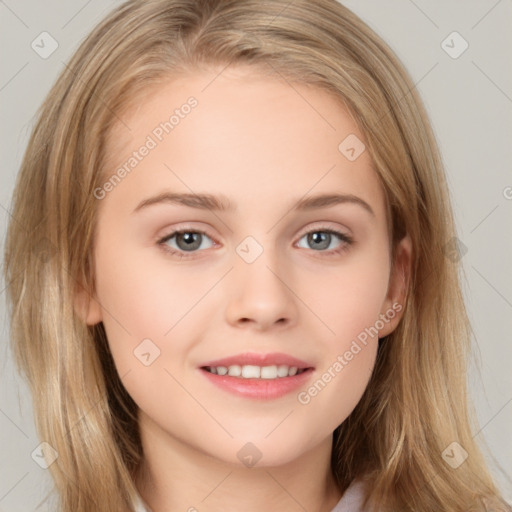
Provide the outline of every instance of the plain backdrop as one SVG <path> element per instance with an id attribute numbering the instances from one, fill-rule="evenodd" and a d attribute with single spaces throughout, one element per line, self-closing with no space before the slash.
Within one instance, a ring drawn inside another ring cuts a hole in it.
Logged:
<path id="1" fill-rule="evenodd" d="M 386 0 L 347 0 L 342 2 L 365 20 L 393 49 L 409 71 L 426 105 L 442 152 L 454 207 L 464 269 L 464 292 L 474 330 L 474 362 L 469 373 L 471 395 L 476 407 L 480 429 L 473 433 L 476 439 L 486 441 L 490 451 L 487 455 L 492 470 L 507 500 L 512 503 L 512 437 L 509 432 L 512 421 L 512 347 L 511 343 L 512 321 L 512 166 L 512 4 L 510 0 Z M 93 0 L 29 1 L 0 0 L 0 41 L 1 63 L 0 86 L 1 151 L 0 180 L 0 228 L 3 246 L 14 182 L 37 110 L 58 75 L 80 42 L 108 11 L 121 2 Z M 0 512 L 26 512 L 32 510 L 53 486 L 48 471 L 37 465 L 30 455 L 40 443 L 34 429 L 31 398 L 25 383 L 15 372 L 8 346 L 8 320 L 5 305 L 4 281 L 0 285 L 0 305 L 3 322 L 0 335 Z M 45 31 L 59 44 L 51 55 L 44 58 L 32 48 L 33 41 L 39 41 Z M 55 510 L 51 502 L 38 510 Z"/>

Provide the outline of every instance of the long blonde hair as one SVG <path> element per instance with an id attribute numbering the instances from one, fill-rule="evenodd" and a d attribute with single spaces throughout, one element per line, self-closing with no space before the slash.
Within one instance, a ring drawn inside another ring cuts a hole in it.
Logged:
<path id="1" fill-rule="evenodd" d="M 406 232 L 411 238 L 413 250 L 412 270 L 403 319 L 393 333 L 380 340 L 376 366 L 367 389 L 352 414 L 335 430 L 331 468 L 342 493 L 357 476 L 369 480 L 367 504 L 391 511 L 456 511 L 506 509 L 471 433 L 476 424 L 466 389 L 466 369 L 470 352 L 471 331 L 459 282 L 459 264 L 446 255 L 446 244 L 456 235 L 441 158 L 424 107 L 408 74 L 388 46 L 354 14 L 334 0 L 131 0 L 119 6 L 89 34 L 59 77 L 41 107 L 17 179 L 5 252 L 5 273 L 11 309 L 12 348 L 19 371 L 24 373 L 31 387 L 38 435 L 58 452 L 58 459 L 49 468 L 56 484 L 62 512 L 133 510 L 137 492 L 133 479 L 143 457 L 137 422 L 137 407 L 124 388 L 116 372 L 102 323 L 89 328 L 74 310 L 74 299 L 80 286 L 94 293 L 92 255 L 98 202 L 94 194 L 105 171 L 105 141 L 110 130 L 129 106 L 143 100 L 147 90 L 177 74 L 207 68 L 222 70 L 227 65 L 248 65 L 292 82 L 311 84 L 330 92 L 347 106 L 363 133 L 378 176 L 385 190 L 393 236 L 392 251 Z M 444 461 L 441 453 L 455 441 L 469 454 L 456 470 Z"/>

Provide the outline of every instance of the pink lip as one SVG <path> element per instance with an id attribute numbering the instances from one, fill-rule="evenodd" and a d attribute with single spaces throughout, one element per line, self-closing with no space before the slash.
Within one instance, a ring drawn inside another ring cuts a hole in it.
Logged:
<path id="1" fill-rule="evenodd" d="M 314 367 L 306 362 L 283 353 L 260 354 L 256 353 L 245 353 L 221 359 L 209 361 L 199 367 L 200 372 L 213 384 L 225 391 L 242 397 L 263 400 L 275 399 L 290 393 L 304 385 L 313 373 Z M 271 379 L 260 379 L 254 378 L 248 379 L 226 375 L 211 374 L 205 367 L 217 367 L 221 366 L 228 367 L 234 365 L 242 366 L 247 365 L 266 366 L 281 365 L 292 366 L 304 371 L 293 376 Z"/>
<path id="2" fill-rule="evenodd" d="M 209 361 L 200 365 L 200 367 L 213 366 L 217 367 L 222 366 L 229 367 L 227 366 L 238 365 L 242 366 L 247 365 L 263 366 L 284 365 L 296 367 L 300 369 L 312 368 L 312 365 L 304 361 L 283 353 L 271 353 L 267 354 L 251 353 L 243 353 L 237 355 L 228 357 L 221 359 Z"/>
<path id="3" fill-rule="evenodd" d="M 297 390 L 301 387 L 305 387 L 307 380 L 311 378 L 314 370 L 310 368 L 303 372 L 294 376 L 285 377 L 273 379 L 247 379 L 225 375 L 225 376 L 210 373 L 206 370 L 202 369 L 198 370 L 212 383 L 221 389 L 235 395 L 247 398 L 262 400 L 267 400 L 276 399 Z"/>

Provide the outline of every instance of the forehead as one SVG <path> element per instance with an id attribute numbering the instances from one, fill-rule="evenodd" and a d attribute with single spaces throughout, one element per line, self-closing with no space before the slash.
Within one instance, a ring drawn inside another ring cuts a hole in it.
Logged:
<path id="1" fill-rule="evenodd" d="M 286 195 L 300 197 L 307 194 L 327 191 L 363 194 L 370 200 L 383 203 L 382 191 L 368 152 L 364 151 L 355 159 L 347 157 L 346 149 L 360 151 L 364 148 L 364 138 L 351 114 L 340 99 L 323 89 L 300 83 L 292 83 L 278 77 L 271 77 L 245 69 L 229 69 L 212 72 L 204 71 L 177 76 L 142 95 L 124 112 L 109 134 L 107 142 L 106 178 L 131 159 L 139 158 L 130 169 L 126 180 L 134 191 L 155 193 L 156 184 L 168 180 L 170 185 L 184 192 L 203 191 L 221 191 L 236 202 L 258 200 L 257 194 L 265 192 L 265 199 Z M 132 156 L 143 146 L 152 147 L 143 158 Z"/>

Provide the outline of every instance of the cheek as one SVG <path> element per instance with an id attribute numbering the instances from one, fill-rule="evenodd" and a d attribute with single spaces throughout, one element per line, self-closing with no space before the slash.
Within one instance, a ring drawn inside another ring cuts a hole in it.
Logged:
<path id="1" fill-rule="evenodd" d="M 314 379 L 297 395 L 297 401 L 306 411 L 309 418 L 322 418 L 322 432 L 331 432 L 349 416 L 360 400 L 368 384 L 374 368 L 378 347 L 378 330 L 375 326 L 378 319 L 383 295 L 382 287 L 376 286 L 374 281 L 368 280 L 366 289 L 359 280 L 357 280 L 357 288 L 351 290 L 349 286 L 342 291 L 333 292 L 333 301 L 324 305 L 325 322 L 333 332 L 322 335 L 322 344 L 318 349 L 322 354 L 321 363 L 316 369 Z"/>
<path id="2" fill-rule="evenodd" d="M 206 286 L 197 274 L 185 273 L 177 267 L 169 273 L 169 267 L 164 265 L 156 265 L 147 258 L 132 252 L 129 257 L 123 255 L 107 254 L 98 261 L 97 271 L 98 281 L 98 297 L 105 310 L 104 315 L 105 320 L 114 330 L 116 324 L 121 324 L 136 339 L 148 337 L 162 338 L 180 320 L 199 298 Z"/>
<path id="3" fill-rule="evenodd" d="M 341 349 L 346 342 L 354 338 L 365 329 L 375 325 L 380 313 L 388 291 L 389 271 L 389 264 L 386 257 L 382 257 L 378 251 L 364 253 L 360 252 L 354 255 L 348 263 L 320 277 L 316 276 L 316 287 L 313 282 L 307 288 L 314 291 L 309 293 L 307 303 L 323 322 L 327 333 L 331 333 L 330 337 L 326 336 L 325 340 L 330 340 L 329 345 Z"/>
<path id="4" fill-rule="evenodd" d="M 317 312 L 324 325 L 321 346 L 317 349 L 322 352 L 322 365 L 317 370 L 316 380 L 298 396 L 298 402 L 311 411 L 324 415 L 326 423 L 332 429 L 336 428 L 352 411 L 358 403 L 366 388 L 374 367 L 378 346 L 378 332 L 377 323 L 387 292 L 389 273 L 389 261 L 378 251 L 360 254 L 345 268 L 339 268 L 327 279 L 322 279 L 321 286 L 317 288 L 308 304 Z"/>
<path id="5" fill-rule="evenodd" d="M 170 293 L 164 296 L 163 291 L 162 275 L 158 280 L 153 268 L 133 251 L 112 249 L 115 243 L 108 247 L 104 246 L 97 254 L 95 272 L 96 270 L 97 296 L 102 309 L 103 324 L 107 335 L 108 341 L 118 372 L 121 376 L 133 368 L 139 369 L 142 365 L 140 359 L 136 359 L 138 347 L 147 349 L 141 353 L 149 351 L 154 359 L 161 347 L 162 335 L 169 330 L 175 321 L 173 315 L 178 305 L 179 298 Z"/>

